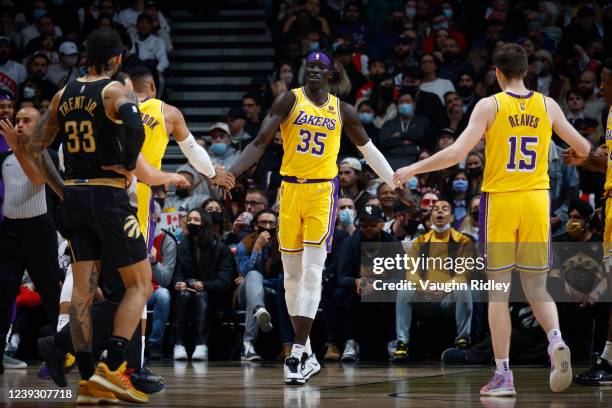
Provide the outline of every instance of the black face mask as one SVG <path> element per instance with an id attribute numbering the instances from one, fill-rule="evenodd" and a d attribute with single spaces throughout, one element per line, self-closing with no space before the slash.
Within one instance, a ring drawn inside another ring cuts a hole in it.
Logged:
<path id="1" fill-rule="evenodd" d="M 466 97 L 472 94 L 472 87 L 468 86 L 460 86 L 456 88 L 458 95 L 465 98 Z"/>
<path id="2" fill-rule="evenodd" d="M 476 210 L 471 212 L 471 216 L 475 222 L 479 222 L 479 214 L 480 214 L 479 210 Z"/>
<path id="3" fill-rule="evenodd" d="M 282 156 L 283 154 L 283 144 L 273 143 L 269 146 L 269 148 L 272 154 L 278 156 Z"/>
<path id="4" fill-rule="evenodd" d="M 416 234 L 419 224 L 420 224 L 418 220 L 411 220 L 406 223 L 402 225 L 402 227 L 406 232 L 408 235 L 412 236 Z"/>
<path id="5" fill-rule="evenodd" d="M 265 231 L 267 231 L 273 239 L 274 236 L 275 238 L 276 232 L 276 228 L 269 229 L 259 227 L 261 228 L 257 228 L 257 232 L 260 234 Z"/>
<path id="6" fill-rule="evenodd" d="M 479 167 L 477 168 L 471 168 L 466 170 L 468 177 L 472 178 L 481 176 L 483 172 L 483 169 Z"/>
<path id="7" fill-rule="evenodd" d="M 163 209 L 165 204 L 165 199 L 163 198 L 156 197 L 155 196 L 154 201 L 159 204 L 160 208 Z"/>
<path id="8" fill-rule="evenodd" d="M 187 223 L 187 228 L 189 236 L 193 238 L 195 238 L 198 236 L 202 229 L 202 225 L 190 224 L 192 223 L 188 224 Z"/>
<path id="9" fill-rule="evenodd" d="M 222 212 L 218 211 L 211 211 L 213 212 L 209 212 L 209 217 L 210 215 L 213 224 L 215 225 L 219 225 L 223 224 L 224 220 L 224 216 Z"/>
<path id="10" fill-rule="evenodd" d="M 181 188 L 177 188 L 175 191 L 176 196 L 182 199 L 188 197 L 190 193 L 188 189 Z"/>

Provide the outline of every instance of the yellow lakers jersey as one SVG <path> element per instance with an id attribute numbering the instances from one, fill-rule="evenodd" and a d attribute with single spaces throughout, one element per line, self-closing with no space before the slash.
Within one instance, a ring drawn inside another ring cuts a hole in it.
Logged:
<path id="1" fill-rule="evenodd" d="M 341 129 L 340 100 L 329 93 L 327 100 L 322 106 L 318 106 L 308 99 L 303 88 L 292 89 L 295 96 L 295 102 L 290 113 L 280 126 L 284 153 L 280 173 L 284 176 L 291 176 L 306 179 L 334 179 L 337 175 L 338 167 L 336 162 L 340 146 Z"/>
<path id="2" fill-rule="evenodd" d="M 607 119 L 607 123 L 605 136 L 606 144 L 608 148 L 608 166 L 606 175 L 605 190 L 607 191 L 612 190 L 612 107 L 611 105 Z"/>
<path id="3" fill-rule="evenodd" d="M 145 132 L 145 140 L 142 147 L 141 152 L 149 164 L 158 169 L 161 169 L 162 159 L 165 153 L 167 145 L 169 141 L 169 137 L 166 131 L 164 119 L 164 105 L 163 101 L 153 98 L 149 98 L 139 103 L 139 108 Z M 152 197 L 151 188 L 144 183 L 138 182 L 136 186 L 136 190 L 138 205 L 138 209 L 137 214 L 143 236 L 148 246 L 152 239 L 152 224 L 150 219 L 152 215 Z"/>
<path id="4" fill-rule="evenodd" d="M 485 156 L 485 165 L 482 188 L 483 192 L 505 192 L 544 189 L 549 189 L 548 164 L 549 148 L 552 130 L 546 107 L 545 95 L 532 91 L 526 97 L 504 92 L 493 95 L 496 105 L 497 113 L 493 123 L 486 133 Z"/>

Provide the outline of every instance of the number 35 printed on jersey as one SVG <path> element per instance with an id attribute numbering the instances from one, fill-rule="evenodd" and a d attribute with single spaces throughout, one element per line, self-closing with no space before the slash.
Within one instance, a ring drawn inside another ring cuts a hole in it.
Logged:
<path id="1" fill-rule="evenodd" d="M 305 129 L 300 129 L 300 135 L 302 138 L 302 143 L 297 145 L 296 152 L 303 153 L 309 153 L 315 156 L 322 156 L 324 152 L 325 146 L 325 139 L 327 136 L 327 134 L 320 132 L 315 132 L 313 138 L 313 134 L 310 131 Z"/>
<path id="2" fill-rule="evenodd" d="M 510 156 L 506 168 L 507 172 L 531 172 L 535 170 L 536 164 L 536 152 L 533 148 L 538 144 L 538 136 L 510 136 L 508 141 L 510 146 Z M 520 150 L 520 154 L 516 153 Z"/>

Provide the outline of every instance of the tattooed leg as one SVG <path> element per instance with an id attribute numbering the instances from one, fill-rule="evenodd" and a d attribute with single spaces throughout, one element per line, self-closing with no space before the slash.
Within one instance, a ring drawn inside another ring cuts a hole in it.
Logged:
<path id="1" fill-rule="evenodd" d="M 70 328 L 74 349 L 78 352 L 91 352 L 92 344 L 92 332 L 91 307 L 98 283 L 98 279 L 100 274 L 100 261 L 86 261 L 84 262 L 77 262 L 72 264 L 73 276 L 74 280 L 70 312 Z"/>

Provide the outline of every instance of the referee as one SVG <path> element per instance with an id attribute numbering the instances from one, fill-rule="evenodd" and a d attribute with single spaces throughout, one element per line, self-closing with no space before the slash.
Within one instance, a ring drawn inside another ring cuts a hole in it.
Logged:
<path id="1" fill-rule="evenodd" d="M 8 121 L 0 122 L 3 134 L 11 150 L 0 154 L 0 175 L 5 185 L 5 195 L 2 207 L 4 218 L 0 226 L 0 347 L 4 350 L 6 335 L 10 327 L 13 307 L 25 270 L 27 270 L 37 290 L 41 296 L 44 309 L 49 323 L 56 326 L 59 300 L 61 272 L 58 263 L 58 248 L 57 229 L 52 218 L 44 181 L 29 158 L 23 153 L 26 139 L 31 136 L 40 117 L 39 111 L 32 108 L 23 108 L 16 114 L 16 128 Z M 0 362 L 0 373 L 4 369 Z"/>

